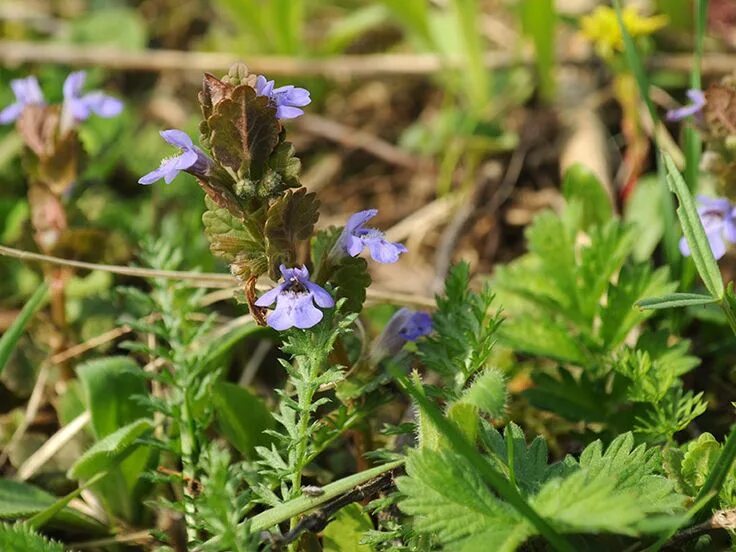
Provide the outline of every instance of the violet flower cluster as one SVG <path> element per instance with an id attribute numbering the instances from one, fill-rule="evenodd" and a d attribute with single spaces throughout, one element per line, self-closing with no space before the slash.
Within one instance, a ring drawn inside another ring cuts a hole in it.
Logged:
<path id="1" fill-rule="evenodd" d="M 383 331 L 371 346 L 370 355 L 373 362 L 377 363 L 384 358 L 396 355 L 407 342 L 413 342 L 431 333 L 433 328 L 431 316 L 427 312 L 417 311 L 405 307 L 397 310 L 385 327 Z"/>
<path id="2" fill-rule="evenodd" d="M 311 103 L 310 94 L 306 89 L 288 85 L 275 88 L 275 80 L 268 81 L 265 76 L 259 75 L 256 80 L 255 89 L 258 96 L 268 96 L 276 108 L 276 117 L 280 119 L 292 119 L 301 116 L 304 112 L 301 108 Z"/>
<path id="3" fill-rule="evenodd" d="M 691 103 L 679 108 L 668 110 L 666 114 L 666 119 L 669 121 L 680 121 L 690 116 L 696 115 L 701 112 L 706 103 L 705 95 L 703 91 L 698 89 L 691 89 L 686 92 L 686 94 Z"/>
<path id="4" fill-rule="evenodd" d="M 736 207 L 726 198 L 711 198 L 700 195 L 697 199 L 699 216 L 704 228 L 712 253 L 716 259 L 722 258 L 726 252 L 727 243 L 736 243 Z M 685 237 L 682 237 L 679 244 L 681 253 L 686 256 L 690 256 L 691 252 Z"/>
<path id="5" fill-rule="evenodd" d="M 101 91 L 94 91 L 83 94 L 82 89 L 87 75 L 83 70 L 68 75 L 63 85 L 64 102 L 62 108 L 62 119 L 64 128 L 71 128 L 74 124 L 85 120 L 93 114 L 106 118 L 114 117 L 120 114 L 123 108 L 123 103 L 118 99 L 108 95 Z M 16 101 L 0 111 L 0 124 L 8 124 L 16 120 L 21 114 L 26 106 L 35 105 L 45 106 L 45 100 L 37 79 L 33 75 L 22 79 L 15 79 L 10 82 Z"/>

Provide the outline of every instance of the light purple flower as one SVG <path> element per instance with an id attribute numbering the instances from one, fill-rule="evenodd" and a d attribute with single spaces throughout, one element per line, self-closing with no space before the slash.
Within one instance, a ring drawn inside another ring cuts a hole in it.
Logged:
<path id="1" fill-rule="evenodd" d="M 726 249 L 726 243 L 736 243 L 736 209 L 727 198 L 710 198 L 702 195 L 697 197 L 698 203 L 698 213 L 706 234 L 712 252 L 715 258 L 719 259 L 725 255 Z M 685 237 L 680 240 L 680 250 L 683 255 L 690 256 L 691 252 Z"/>
<path id="2" fill-rule="evenodd" d="M 698 113 L 702 110 L 706 103 L 704 92 L 702 90 L 694 89 L 689 89 L 686 94 L 691 103 L 676 109 L 667 110 L 666 119 L 669 121 L 680 121 L 687 117 Z"/>
<path id="3" fill-rule="evenodd" d="M 433 328 L 431 316 L 427 312 L 417 311 L 405 307 L 398 310 L 389 321 L 382 332 L 371 347 L 370 355 L 375 364 L 383 358 L 396 355 L 407 341 L 416 341 L 420 338 L 431 333 Z"/>
<path id="4" fill-rule="evenodd" d="M 276 108 L 276 117 L 280 119 L 292 119 L 298 117 L 305 112 L 300 108 L 311 103 L 310 94 L 308 90 L 290 85 L 274 88 L 275 83 L 273 80 L 269 81 L 263 76 L 259 75 L 256 80 L 255 90 L 258 96 L 265 96 L 269 97 Z"/>
<path id="5" fill-rule="evenodd" d="M 310 281 L 308 269 L 304 267 L 287 268 L 282 264 L 280 268 L 284 281 L 273 289 L 263 294 L 254 304 L 260 307 L 267 307 L 276 302 L 275 310 L 269 314 L 267 321 L 268 325 L 277 330 L 281 331 L 294 327 L 302 329 L 311 328 L 322 320 L 323 314 L 315 305 L 324 308 L 332 308 L 335 303 L 331 295 L 320 286 Z"/>
<path id="6" fill-rule="evenodd" d="M 92 114 L 107 118 L 114 117 L 120 114 L 123 108 L 123 102 L 100 91 L 93 91 L 82 95 L 82 90 L 87 74 L 83 71 L 69 73 L 63 85 L 64 102 L 63 107 L 66 116 L 78 122 L 86 120 Z"/>
<path id="7" fill-rule="evenodd" d="M 163 178 L 168 185 L 182 170 L 199 177 L 205 177 L 212 164 L 211 159 L 198 147 L 194 145 L 190 137 L 182 131 L 175 129 L 171 129 L 159 132 L 166 142 L 181 149 L 179 155 L 166 158 L 162 160 L 160 167 L 141 177 L 138 182 L 144 185 L 149 185 Z"/>
<path id="8" fill-rule="evenodd" d="M 348 220 L 337 244 L 350 256 L 354 257 L 358 255 L 367 247 L 372 258 L 379 263 L 393 263 L 398 261 L 400 254 L 407 252 L 406 247 L 402 244 L 387 241 L 383 232 L 376 229 L 364 227 L 365 223 L 376 215 L 378 211 L 374 208 L 353 214 Z"/>
<path id="9" fill-rule="evenodd" d="M 44 105 L 45 103 L 43 95 L 36 77 L 30 76 L 25 78 L 11 80 L 10 84 L 16 99 L 15 102 L 0 111 L 0 124 L 7 124 L 16 120 L 20 115 L 26 105 Z"/>

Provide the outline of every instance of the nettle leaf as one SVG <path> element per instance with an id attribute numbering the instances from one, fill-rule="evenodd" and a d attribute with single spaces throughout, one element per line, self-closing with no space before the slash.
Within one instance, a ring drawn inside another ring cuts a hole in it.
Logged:
<path id="1" fill-rule="evenodd" d="M 282 263 L 292 267 L 296 260 L 296 249 L 299 242 L 309 238 L 319 217 L 319 203 L 314 192 L 308 194 L 305 188 L 301 188 L 295 191 L 288 192 L 273 202 L 268 211 L 264 229 L 266 244 L 266 253 L 269 259 L 271 276 L 274 280 L 278 279 L 278 266 Z"/>
<path id="2" fill-rule="evenodd" d="M 236 218 L 227 209 L 219 207 L 210 198 L 205 197 L 207 209 L 202 217 L 211 251 L 229 262 L 232 274 L 242 280 L 246 280 L 253 275 L 257 276 L 264 273 L 267 268 L 267 262 L 261 219 L 264 213 L 260 211 L 246 215 L 247 219 L 243 220 Z"/>
<path id="3" fill-rule="evenodd" d="M 65 552 L 64 546 L 61 543 L 47 539 L 46 537 L 37 533 L 23 523 L 10 524 L 0 523 L 0 550 L 11 552 L 13 551 L 24 552 Z"/>
<path id="4" fill-rule="evenodd" d="M 257 180 L 262 177 L 269 157 L 279 141 L 280 125 L 276 116 L 276 110 L 267 97 L 257 96 L 255 90 L 247 85 L 239 85 L 230 91 L 229 95 L 218 102 L 213 101 L 212 114 L 206 121 L 211 132 L 210 145 L 213 156 L 220 164 L 252 180 Z"/>
<path id="5" fill-rule="evenodd" d="M 334 269 L 330 280 L 336 287 L 336 299 L 345 301 L 343 308 L 346 313 L 359 313 L 366 298 L 366 290 L 370 285 L 372 280 L 368 270 L 368 265 L 366 260 L 360 257 L 351 257 L 347 256 L 342 258 Z"/>
<path id="6" fill-rule="evenodd" d="M 410 453 L 406 464 L 407 476 L 397 478 L 397 486 L 404 496 L 399 505 L 401 510 L 414 517 L 413 526 L 416 531 L 432 535 L 447 550 L 473 550 L 473 543 L 483 543 L 486 550 L 512 551 L 534 532 L 529 523 L 510 506 L 495 497 L 474 468 L 465 458 L 448 450 L 441 452 L 425 449 L 419 451 L 415 450 Z"/>

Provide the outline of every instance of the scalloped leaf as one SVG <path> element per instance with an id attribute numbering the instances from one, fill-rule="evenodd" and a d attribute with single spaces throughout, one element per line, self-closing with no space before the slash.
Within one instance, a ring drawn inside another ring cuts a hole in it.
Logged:
<path id="1" fill-rule="evenodd" d="M 213 156 L 220 164 L 237 172 L 242 171 L 248 173 L 250 179 L 256 180 L 261 178 L 269 158 L 279 141 L 280 125 L 276 116 L 276 109 L 265 96 L 257 96 L 252 86 L 240 85 L 234 88 L 227 97 L 223 97 L 219 102 L 213 101 L 212 114 L 206 121 L 211 132 L 210 143 Z"/>
<path id="2" fill-rule="evenodd" d="M 280 142 L 269 158 L 264 176 L 259 183 L 257 190 L 258 195 L 265 198 L 277 196 L 289 188 L 297 188 L 300 184 L 299 179 L 299 175 L 301 168 L 301 161 L 296 155 L 295 147 L 289 142 Z"/>
<path id="3" fill-rule="evenodd" d="M 344 312 L 359 313 L 366 298 L 366 290 L 370 285 L 372 280 L 368 270 L 368 265 L 366 260 L 360 257 L 344 257 L 339 263 L 334 271 L 330 281 L 337 287 L 336 294 L 336 300 L 345 299 L 344 308 Z"/>
<path id="4" fill-rule="evenodd" d="M 133 422 L 108 435 L 103 439 L 97 442 L 76 461 L 68 471 L 68 476 L 72 479 L 87 479 L 115 465 L 124 457 L 137 448 L 137 439 L 153 428 L 153 421 L 145 419 L 141 419 Z"/>
<path id="5" fill-rule="evenodd" d="M 230 263 L 231 274 L 242 280 L 246 280 L 253 275 L 257 276 L 264 273 L 267 268 L 267 259 L 264 244 L 264 238 L 261 228 L 262 209 L 250 214 L 243 220 L 234 217 L 231 212 L 224 208 L 218 207 L 211 198 L 205 197 L 207 209 L 202 217 L 207 237 L 210 242 L 210 250 Z"/>
<path id="6" fill-rule="evenodd" d="M 283 263 L 291 267 L 296 260 L 296 248 L 299 241 L 308 239 L 319 216 L 318 210 L 319 204 L 315 193 L 308 193 L 304 187 L 295 191 L 290 191 L 276 200 L 269 209 L 264 229 L 266 244 L 266 253 L 268 257 L 272 278 L 277 279 L 278 264 Z"/>

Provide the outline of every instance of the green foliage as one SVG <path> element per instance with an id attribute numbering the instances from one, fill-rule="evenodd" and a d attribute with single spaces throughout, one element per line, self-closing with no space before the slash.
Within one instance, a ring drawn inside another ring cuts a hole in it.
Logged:
<path id="1" fill-rule="evenodd" d="M 359 504 L 351 504 L 339 511 L 323 532 L 323 551 L 328 552 L 371 552 L 371 547 L 361 543 L 362 534 L 374 528 L 370 518 Z"/>
<path id="2" fill-rule="evenodd" d="M 266 252 L 269 259 L 271 278 L 278 281 L 278 268 L 281 263 L 292 267 L 296 260 L 298 244 L 311 236 L 315 224 L 319 216 L 318 212 L 319 204 L 315 193 L 308 193 L 304 187 L 295 191 L 290 191 L 276 199 L 269 207 L 264 229 Z"/>
<path id="3" fill-rule="evenodd" d="M 606 532 L 635 535 L 646 531 L 645 522 L 653 516 L 683 512 L 683 497 L 676 492 L 671 482 L 659 473 L 661 462 L 657 449 L 647 449 L 643 444 L 635 448 L 633 436 L 629 433 L 619 436 L 605 449 L 600 441 L 588 445 L 577 460 L 568 456 L 561 463 L 548 465 L 546 445 L 539 437 L 528 448 L 518 427 L 510 426 L 506 431 L 506 439 L 490 428 L 485 437 L 491 461 L 505 470 L 537 511 L 554 527 L 564 533 L 591 533 L 591 542 L 595 542 L 595 533 Z M 414 530 L 431 535 L 447 550 L 471 550 L 483 543 L 495 550 L 513 550 L 536 532 L 530 522 L 488 489 L 477 470 L 461 455 L 451 449 L 438 451 L 424 449 L 410 453 L 407 463 L 407 476 L 397 480 L 404 497 L 400 504 L 401 510 L 414 516 Z M 513 470 L 509 463 L 509 450 L 513 451 Z"/>
<path id="4" fill-rule="evenodd" d="M 0 482 L 0 520 L 11 520 L 30 517 L 49 508 L 56 502 L 57 498 L 44 490 L 27 483 L 14 481 L 3 478 Z M 99 524 L 94 520 L 75 510 L 67 507 L 61 510 L 56 516 L 55 520 L 59 525 L 90 530 L 95 530 L 99 528 Z"/>
<path id="5" fill-rule="evenodd" d="M 48 539 L 42 535 L 35 532 L 22 523 L 18 523 L 13 525 L 2 523 L 0 526 L 0 550 L 11 552 L 64 552 L 64 547 L 60 543 Z"/>
<path id="6" fill-rule="evenodd" d="M 500 322 L 498 315 L 490 311 L 494 296 L 487 284 L 479 294 L 469 290 L 470 275 L 468 263 L 460 263 L 452 268 L 446 280 L 444 296 L 437 297 L 437 309 L 433 316 L 433 325 L 436 333 L 430 336 L 419 345 L 419 350 L 422 361 L 427 367 L 441 375 L 450 385 L 449 393 L 459 393 L 464 387 L 466 382 L 475 374 L 485 368 L 496 338 L 496 331 Z"/>
<path id="7" fill-rule="evenodd" d="M 564 175 L 562 185 L 562 191 L 566 200 L 571 207 L 581 212 L 582 216 L 581 226 L 584 231 L 593 226 L 603 226 L 612 218 L 613 214 L 611 199 L 596 176 L 586 167 L 580 163 L 576 163 L 567 169 Z M 530 8 L 525 11 L 534 11 Z"/>
<path id="8" fill-rule="evenodd" d="M 32 317 L 43 305 L 47 298 L 47 293 L 48 289 L 46 284 L 41 284 L 36 290 L 10 326 L 5 330 L 0 338 L 0 374 L 2 373 L 26 327 Z"/>
<path id="9" fill-rule="evenodd" d="M 273 417 L 261 399 L 247 389 L 238 385 L 220 380 L 212 387 L 212 399 L 215 409 L 217 422 L 223 434 L 234 447 L 248 458 L 252 456 L 256 446 L 266 446 L 270 440 L 264 432 L 274 427 Z"/>
<path id="10" fill-rule="evenodd" d="M 554 53 L 556 49 L 555 40 L 555 32 L 557 21 L 554 2 L 550 0 L 543 0 L 534 2 L 520 2 L 518 6 L 523 33 L 531 38 L 534 46 L 535 58 L 541 93 L 542 97 L 548 101 L 553 99 L 555 91 L 555 62 Z"/>
<path id="11" fill-rule="evenodd" d="M 88 479 L 95 475 L 113 467 L 125 456 L 131 453 L 139 444 L 138 439 L 153 428 L 152 421 L 140 419 L 122 427 L 98 441 L 79 458 L 72 466 L 69 471 L 69 477 L 75 479 Z"/>

